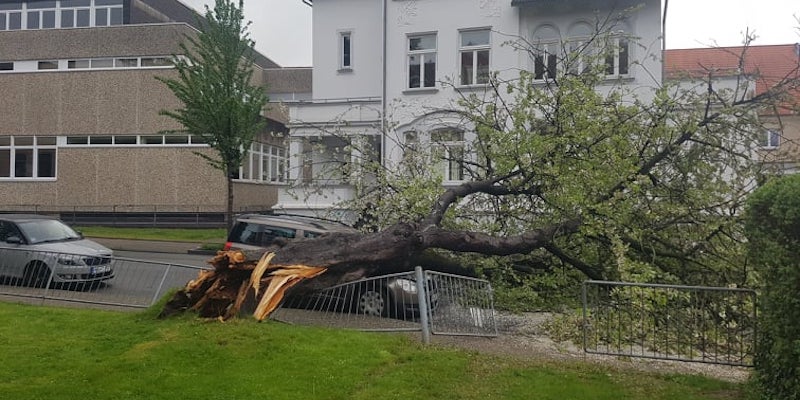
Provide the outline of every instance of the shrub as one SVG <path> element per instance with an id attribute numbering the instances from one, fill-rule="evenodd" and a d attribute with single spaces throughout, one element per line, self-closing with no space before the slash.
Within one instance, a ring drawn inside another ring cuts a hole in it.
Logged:
<path id="1" fill-rule="evenodd" d="M 800 175 L 793 175 L 769 181 L 749 198 L 745 221 L 745 230 L 748 241 L 748 258 L 752 259 L 761 280 L 759 304 L 759 337 L 755 362 L 756 371 L 755 378 L 765 399 L 800 399 L 800 322 L 800 258 L 797 253 L 800 248 Z"/>

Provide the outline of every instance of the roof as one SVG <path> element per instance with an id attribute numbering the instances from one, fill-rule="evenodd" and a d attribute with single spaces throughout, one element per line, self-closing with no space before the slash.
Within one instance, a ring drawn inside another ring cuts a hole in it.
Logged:
<path id="1" fill-rule="evenodd" d="M 138 0 L 144 5 L 150 8 L 151 14 L 153 10 L 160 14 L 160 19 L 165 20 L 162 22 L 182 22 L 190 25 L 196 29 L 201 30 L 200 22 L 204 16 L 185 4 L 178 0 Z M 262 68 L 280 68 L 278 64 L 260 52 L 254 50 L 254 63 Z"/>
<path id="2" fill-rule="evenodd" d="M 800 104 L 800 43 L 777 45 L 724 47 L 665 50 L 664 65 L 667 77 L 676 78 L 687 76 L 718 76 L 743 74 L 752 76 L 756 83 L 755 95 L 763 93 L 783 81 L 791 79 L 796 80 L 789 92 L 794 100 L 795 105 Z M 780 113 L 789 113 L 790 109 L 786 108 Z"/>
<path id="3" fill-rule="evenodd" d="M 312 93 L 312 67 L 298 67 L 296 68 L 281 68 L 267 69 L 264 71 L 268 92 L 273 93 Z"/>

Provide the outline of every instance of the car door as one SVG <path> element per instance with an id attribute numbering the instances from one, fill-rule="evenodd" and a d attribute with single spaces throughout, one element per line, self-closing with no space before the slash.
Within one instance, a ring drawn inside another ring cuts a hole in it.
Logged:
<path id="1" fill-rule="evenodd" d="M 28 256 L 29 251 L 26 250 L 22 242 L 24 239 L 16 225 L 9 221 L 0 221 L 0 276 L 5 277 L 22 277 Z"/>

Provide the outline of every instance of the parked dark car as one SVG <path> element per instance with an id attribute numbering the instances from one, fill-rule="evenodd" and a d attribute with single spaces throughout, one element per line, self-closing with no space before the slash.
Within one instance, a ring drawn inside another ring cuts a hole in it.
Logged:
<path id="1" fill-rule="evenodd" d="M 411 272 L 417 264 L 427 269 L 440 270 L 444 272 L 464 272 L 458 266 L 446 265 L 441 257 L 434 261 L 428 257 L 421 257 L 375 267 L 369 277 L 362 280 L 340 285 L 317 292 L 312 295 L 300 298 L 289 296 L 283 304 L 295 308 L 325 308 L 378 316 L 394 316 L 417 313 L 419 305 L 416 282 Z M 298 238 L 310 238 L 333 232 L 358 232 L 354 228 L 335 222 L 302 216 L 246 214 L 237 218 L 228 236 L 225 249 L 257 250 L 269 246 L 277 238 L 293 239 Z M 385 278 L 374 278 L 380 275 L 390 275 Z M 431 294 L 432 300 L 436 294 Z"/>

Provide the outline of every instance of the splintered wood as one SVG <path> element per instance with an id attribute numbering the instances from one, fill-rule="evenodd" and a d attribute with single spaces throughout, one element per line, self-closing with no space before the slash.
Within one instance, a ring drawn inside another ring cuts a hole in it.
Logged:
<path id="1" fill-rule="evenodd" d="M 209 263 L 214 266 L 214 270 L 200 272 L 197 279 L 190 281 L 177 298 L 186 298 L 186 307 L 198 311 L 201 316 L 228 319 L 238 315 L 244 305 L 253 300 L 257 302 L 253 315 L 257 320 L 261 321 L 269 316 L 278 306 L 287 290 L 305 279 L 313 278 L 325 272 L 327 268 L 302 265 L 275 265 L 269 264 L 275 253 L 265 253 L 257 263 L 249 261 L 244 253 L 237 251 L 220 251 Z M 267 290 L 261 290 L 265 285 Z"/>

